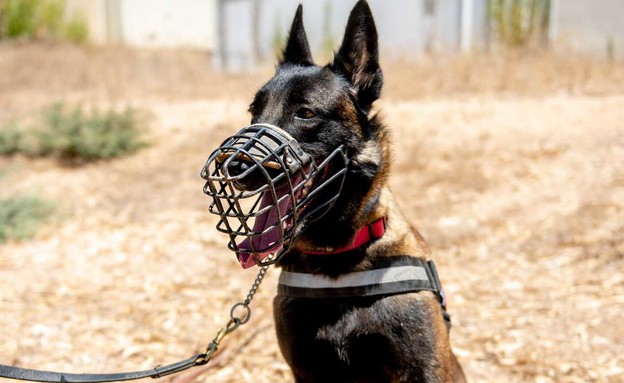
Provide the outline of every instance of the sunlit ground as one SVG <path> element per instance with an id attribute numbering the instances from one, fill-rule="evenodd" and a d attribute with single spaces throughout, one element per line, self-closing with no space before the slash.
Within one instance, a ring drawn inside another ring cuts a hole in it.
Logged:
<path id="1" fill-rule="evenodd" d="M 453 321 L 452 342 L 471 382 L 619 382 L 624 374 L 624 330 L 619 324 L 624 311 L 624 63 L 597 63 L 575 56 L 509 52 L 498 56 L 430 57 L 417 62 L 383 63 L 387 88 L 377 106 L 392 132 L 394 148 L 393 188 L 406 215 L 430 243 L 447 293 Z M 130 157 L 67 168 L 50 159 L 0 158 L 0 197 L 32 192 L 58 202 L 59 216 L 32 240 L 0 244 L 0 363 L 76 372 L 142 369 L 176 361 L 202 350 L 228 320 L 231 305 L 244 299 L 256 273 L 242 270 L 225 246 L 226 238 L 216 232 L 198 172 L 215 146 L 248 122 L 247 106 L 255 90 L 271 75 L 271 67 L 246 75 L 224 75 L 211 69 L 212 58 L 200 52 L 16 44 L 0 46 L 0 129 L 13 120 L 28 123 L 54 101 L 107 108 L 132 106 L 145 113 L 151 146 Z M 293 382 L 278 349 L 272 325 L 271 302 L 278 270 L 271 270 L 253 303 L 251 321 L 224 339 L 221 353 L 204 368 L 166 379 L 182 382 Z"/>

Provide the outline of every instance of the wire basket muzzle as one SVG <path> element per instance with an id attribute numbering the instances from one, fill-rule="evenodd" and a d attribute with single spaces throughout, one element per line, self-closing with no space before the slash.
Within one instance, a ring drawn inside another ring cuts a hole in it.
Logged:
<path id="1" fill-rule="evenodd" d="M 344 146 L 340 145 L 319 163 L 303 150 L 295 139 L 280 128 L 266 124 L 255 124 L 245 128 L 223 142 L 210 156 L 201 173 L 206 182 L 203 191 L 213 199 L 208 211 L 220 217 L 216 230 L 229 235 L 228 248 L 235 252 L 241 265 L 246 268 L 256 265 L 264 265 L 276 262 L 290 247 L 297 235 L 304 218 L 308 221 L 316 219 L 329 210 L 339 195 L 347 168 L 348 160 Z"/>

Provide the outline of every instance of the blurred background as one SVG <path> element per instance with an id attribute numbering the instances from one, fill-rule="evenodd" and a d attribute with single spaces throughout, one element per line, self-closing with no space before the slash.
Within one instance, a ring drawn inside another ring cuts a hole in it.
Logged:
<path id="1" fill-rule="evenodd" d="M 54 0 L 44 1 L 30 0 L 14 1 L 4 0 L 2 37 L 62 38 L 81 43 L 89 42 L 100 45 L 115 44 L 137 47 L 194 47 L 215 56 L 215 64 L 229 70 L 245 70 L 272 59 L 281 48 L 297 4 L 303 4 L 306 11 L 304 17 L 311 45 L 317 54 L 330 55 L 342 34 L 342 27 L 351 7 L 351 1 L 229 0 L 184 0 L 173 2 L 162 0 Z M 505 45 L 537 47 L 586 53 L 598 58 L 614 61 L 624 56 L 623 27 L 624 4 L 616 0 L 395 0 L 389 4 L 381 0 L 370 0 L 370 5 L 376 14 L 381 44 L 386 57 L 417 58 L 429 53 L 492 52 Z"/>
<path id="2" fill-rule="evenodd" d="M 80 372 L 112 372 L 170 363 L 201 351 L 228 320 L 231 306 L 244 299 L 255 277 L 254 270 L 242 270 L 215 225 L 199 172 L 212 149 L 249 122 L 248 105 L 257 89 L 271 77 L 298 3 L 303 3 L 305 25 L 316 61 L 323 66 L 338 48 L 353 0 L 0 0 L 0 364 Z M 385 88 L 375 108 L 390 129 L 394 147 L 391 187 L 407 217 L 429 242 L 446 290 L 453 321 L 452 344 L 471 382 L 621 382 L 624 375 L 624 333 L 619 322 L 624 313 L 624 24 L 624 1 L 612 0 L 369 0 L 378 28 Z M 162 380 L 174 382 L 293 382 L 274 337 L 271 302 L 279 271 L 271 269 L 253 302 L 251 321 L 224 339 L 220 354 L 205 367 Z"/>

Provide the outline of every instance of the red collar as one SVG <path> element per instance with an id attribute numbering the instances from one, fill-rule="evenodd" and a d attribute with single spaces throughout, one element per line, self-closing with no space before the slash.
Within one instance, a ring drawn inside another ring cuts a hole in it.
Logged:
<path id="1" fill-rule="evenodd" d="M 305 251 L 306 254 L 318 255 L 335 254 L 346 252 L 355 249 L 376 239 L 380 238 L 384 235 L 386 228 L 387 217 L 383 217 L 361 228 L 356 234 L 352 243 L 346 246 L 330 251 Z"/>

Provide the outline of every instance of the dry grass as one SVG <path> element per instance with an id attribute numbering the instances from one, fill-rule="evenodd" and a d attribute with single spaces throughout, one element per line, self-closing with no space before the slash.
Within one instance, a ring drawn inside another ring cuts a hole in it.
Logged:
<path id="1" fill-rule="evenodd" d="M 268 65 L 255 73 L 241 74 L 226 74 L 212 69 L 213 58 L 205 52 L 185 50 L 136 50 L 120 47 L 83 47 L 59 44 L 13 44 L 3 43 L 0 59 L 0 101 L 14 104 L 26 97 L 36 98 L 30 101 L 46 102 L 51 98 L 68 98 L 79 100 L 114 102 L 151 98 L 166 99 L 248 99 L 272 72 L 272 65 Z M 624 65 L 620 63 L 596 62 L 582 56 L 555 54 L 538 51 L 505 51 L 495 55 L 435 56 L 424 57 L 419 61 L 394 61 L 382 63 L 385 70 L 385 98 L 396 100 L 434 98 L 473 94 L 539 96 L 545 94 L 582 94 L 595 96 L 624 93 Z M 42 85 L 50 94 L 41 93 Z"/>
<path id="2" fill-rule="evenodd" d="M 624 372 L 624 332 L 618 322 L 624 314 L 624 112 L 624 64 L 593 63 L 579 58 L 510 53 L 500 57 L 427 58 L 418 63 L 386 63 L 386 98 L 379 103 L 395 140 L 394 189 L 407 215 L 431 243 L 447 292 L 454 321 L 452 340 L 471 382 L 619 382 Z M 14 118 L 27 118 L 56 99 L 107 105 L 129 104 L 152 113 L 152 146 L 132 157 L 67 169 L 47 160 L 0 159 L 0 196 L 32 190 L 61 203 L 66 219 L 46 229 L 33 241 L 8 243 L 0 248 L 0 363 L 60 370 L 101 371 L 145 368 L 187 357 L 203 348 L 228 319 L 230 306 L 244 298 L 255 274 L 241 270 L 215 230 L 198 173 L 210 151 L 227 135 L 247 123 L 246 103 L 271 69 L 248 75 L 223 75 L 210 70 L 210 58 L 200 52 L 144 51 L 41 45 L 0 46 L 0 126 Z M 252 321 L 224 339 L 222 352 L 205 368 L 166 379 L 179 382 L 292 382 L 291 376 L 278 350 L 272 328 L 271 301 L 278 272 L 272 269 L 252 305 Z"/>
<path id="3" fill-rule="evenodd" d="M 417 63 L 401 62 L 389 63 L 385 68 L 386 72 L 387 96 L 394 99 L 441 97 L 482 94 L 497 96 L 537 96 L 559 94 L 599 96 L 624 93 L 624 66 L 620 63 L 598 62 L 582 56 L 557 54 L 542 51 L 511 50 L 489 55 L 467 55 L 450 58 L 446 56 L 436 56 L 426 57 Z"/>

